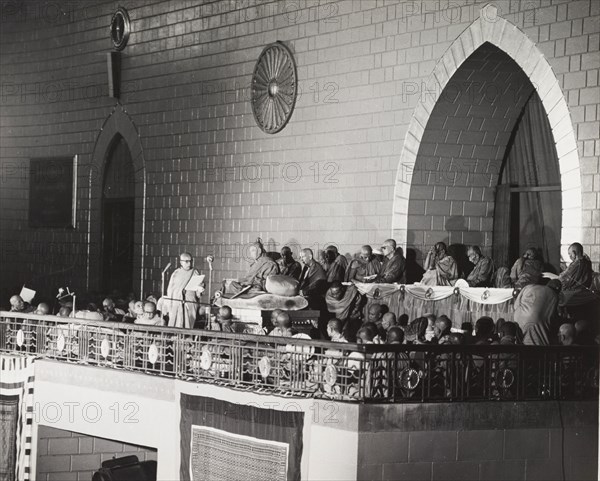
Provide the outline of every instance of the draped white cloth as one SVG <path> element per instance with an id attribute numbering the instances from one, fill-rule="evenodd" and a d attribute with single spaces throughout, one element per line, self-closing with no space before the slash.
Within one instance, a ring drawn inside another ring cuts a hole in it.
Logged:
<path id="1" fill-rule="evenodd" d="M 499 289 L 493 288 L 471 287 L 433 286 L 429 286 L 418 284 L 407 285 L 395 284 L 384 284 L 362 283 L 357 282 L 356 286 L 359 291 L 370 298 L 379 298 L 386 297 L 398 291 L 403 291 L 419 300 L 436 301 L 445 299 L 453 295 L 457 294 L 471 301 L 483 304 L 500 304 L 513 299 L 513 289 Z"/>

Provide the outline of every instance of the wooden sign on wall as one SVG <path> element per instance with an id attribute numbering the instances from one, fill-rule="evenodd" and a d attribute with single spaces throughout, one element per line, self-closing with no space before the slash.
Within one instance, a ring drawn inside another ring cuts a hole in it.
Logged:
<path id="1" fill-rule="evenodd" d="M 29 194 L 29 226 L 34 227 L 70 228 L 75 227 L 75 218 L 77 171 L 77 156 L 71 157 L 30 159 Z"/>

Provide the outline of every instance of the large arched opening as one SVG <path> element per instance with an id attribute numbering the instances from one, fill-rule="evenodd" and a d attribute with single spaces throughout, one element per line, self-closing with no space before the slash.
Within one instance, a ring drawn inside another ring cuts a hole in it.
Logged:
<path id="1" fill-rule="evenodd" d="M 113 290 L 123 291 L 129 289 L 140 295 L 144 294 L 144 254 L 145 232 L 146 178 L 144 157 L 138 132 L 129 116 L 119 104 L 105 122 L 95 145 L 89 175 L 88 259 L 87 290 L 109 292 Z"/>
<path id="2" fill-rule="evenodd" d="M 513 25 L 497 16 L 496 8 L 489 5 L 481 9 L 481 17 L 462 33 L 444 55 L 425 84 L 408 130 L 399 166 L 394 200 L 393 235 L 420 258 L 435 241 L 443 240 L 451 244 L 479 244 L 490 254 L 510 245 L 516 245 L 501 261 L 508 264 L 525 239 L 528 231 L 511 228 L 511 224 L 532 222 L 516 206 L 523 194 L 539 198 L 552 197 L 561 214 L 547 221 L 555 223 L 547 229 L 548 243 L 555 245 L 549 257 L 555 263 L 565 258 L 568 244 L 581 239 L 581 191 L 579 161 L 571 119 L 557 80 L 545 58 L 528 38 Z M 534 175 L 519 185 L 514 182 L 523 153 L 514 152 L 527 132 L 526 123 L 538 120 L 541 112 L 544 126 L 546 154 L 533 156 L 547 163 L 535 165 L 545 175 Z M 501 238 L 498 234 L 503 227 L 508 227 L 508 237 Z M 503 215 L 504 226 L 497 221 Z M 497 209 L 502 204 L 508 212 Z M 515 233 L 524 239 L 514 239 Z M 502 168 L 510 164 L 514 169 Z"/>

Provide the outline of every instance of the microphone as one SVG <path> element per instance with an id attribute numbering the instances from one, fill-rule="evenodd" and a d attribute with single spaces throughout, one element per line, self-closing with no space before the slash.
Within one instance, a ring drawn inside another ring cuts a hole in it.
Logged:
<path id="1" fill-rule="evenodd" d="M 208 261 L 209 266 L 209 270 L 213 271 L 213 266 L 212 264 L 214 260 L 214 256 L 212 255 L 208 255 L 206 258 L 207 263 Z"/>
<path id="2" fill-rule="evenodd" d="M 172 264 L 171 263 L 170 261 L 163 270 L 162 273 L 163 274 L 170 268 Z"/>
<path id="3" fill-rule="evenodd" d="M 61 297 L 65 291 L 64 288 L 60 287 L 58 290 L 58 293 L 56 297 L 57 299 Z"/>

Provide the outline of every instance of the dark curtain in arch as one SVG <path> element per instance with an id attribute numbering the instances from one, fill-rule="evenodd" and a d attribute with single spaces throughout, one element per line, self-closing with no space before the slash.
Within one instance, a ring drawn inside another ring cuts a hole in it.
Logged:
<path id="1" fill-rule="evenodd" d="M 524 108 L 522 116 L 513 133 L 513 142 L 508 148 L 501 180 L 497 190 L 494 223 L 494 257 L 497 265 L 510 267 L 515 258 L 509 256 L 510 246 L 520 255 L 529 247 L 540 248 L 546 262 L 557 270 L 560 263 L 560 245 L 562 205 L 559 164 L 550 124 L 539 96 L 534 92 L 532 96 Z M 510 194 L 510 187 L 544 187 L 556 185 L 556 190 L 541 192 L 522 192 Z M 518 226 L 511 237 L 511 224 Z"/>

